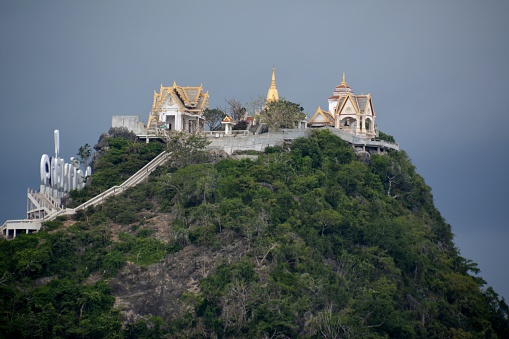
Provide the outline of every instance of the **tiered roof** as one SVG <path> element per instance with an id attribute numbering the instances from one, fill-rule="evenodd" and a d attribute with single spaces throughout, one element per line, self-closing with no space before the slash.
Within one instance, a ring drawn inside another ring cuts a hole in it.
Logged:
<path id="1" fill-rule="evenodd" d="M 202 85 L 198 86 L 190 86 L 186 87 L 178 86 L 175 81 L 172 86 L 166 87 L 161 85 L 159 93 L 154 91 L 154 98 L 152 108 L 152 112 L 157 111 L 160 107 L 167 99 L 169 97 L 171 102 L 176 102 L 182 111 L 192 114 L 200 114 L 208 105 L 208 92 L 203 92 Z"/>
<path id="2" fill-rule="evenodd" d="M 343 74 L 343 78 L 341 84 L 335 87 L 334 91 L 332 96 L 328 98 L 330 100 L 339 99 L 340 97 L 352 92 L 351 87 L 346 84 L 346 77 L 344 72 Z"/>

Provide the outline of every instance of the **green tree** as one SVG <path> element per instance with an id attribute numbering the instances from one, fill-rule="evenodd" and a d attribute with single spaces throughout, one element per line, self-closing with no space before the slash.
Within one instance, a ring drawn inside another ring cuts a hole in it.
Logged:
<path id="1" fill-rule="evenodd" d="M 277 131 L 283 128 L 294 128 L 296 123 L 297 122 L 305 118 L 305 114 L 303 112 L 304 109 L 298 104 L 288 101 L 282 98 L 278 101 L 274 101 L 267 104 L 264 110 L 260 113 L 261 117 L 261 122 L 266 123 L 269 127 L 270 130 Z"/>
<path id="2" fill-rule="evenodd" d="M 208 108 L 204 110 L 203 115 L 206 121 L 206 123 L 210 131 L 216 130 L 221 124 L 220 124 L 222 120 L 225 115 L 224 111 L 218 108 L 210 109 Z"/>
<path id="3" fill-rule="evenodd" d="M 395 143 L 395 141 L 394 137 L 388 134 L 382 133 L 384 132 L 379 131 L 379 135 L 378 137 L 379 139 Z"/>
<path id="4" fill-rule="evenodd" d="M 92 150 L 90 145 L 87 142 L 85 145 L 81 146 L 80 147 L 77 154 L 79 158 L 80 163 L 82 163 L 86 168 L 88 165 L 88 161 L 90 158 L 92 154 Z"/>
<path id="5" fill-rule="evenodd" d="M 203 202 L 213 203 L 217 194 L 216 187 L 218 183 L 217 172 L 210 164 L 196 164 L 177 170 L 172 176 L 171 180 L 168 184 L 175 190 L 175 203 L 179 203 L 186 207 L 199 205 Z"/>
<path id="6" fill-rule="evenodd" d="M 206 155 L 205 148 L 210 142 L 204 135 L 192 134 L 182 131 L 167 131 L 165 135 L 165 140 L 168 153 L 170 153 L 170 157 L 169 164 L 170 168 L 178 168 L 203 161 Z"/>
<path id="7" fill-rule="evenodd" d="M 316 228 L 320 230 L 320 235 L 323 236 L 325 232 L 329 229 L 335 229 L 340 225 L 342 217 L 337 211 L 328 209 L 326 210 L 322 210 L 312 215 L 312 221 Z"/>

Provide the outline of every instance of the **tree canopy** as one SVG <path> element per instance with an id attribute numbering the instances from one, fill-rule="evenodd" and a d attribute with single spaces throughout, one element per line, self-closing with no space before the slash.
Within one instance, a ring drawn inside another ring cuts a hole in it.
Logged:
<path id="1" fill-rule="evenodd" d="M 200 162 L 205 158 L 205 147 L 210 143 L 205 136 L 198 134 L 192 134 L 182 131 L 168 131 L 165 135 L 166 148 L 171 155 L 169 162 L 169 166 L 172 168 L 177 168 L 184 167 L 190 164 Z"/>
<path id="2" fill-rule="evenodd" d="M 224 111 L 218 108 L 210 109 L 208 108 L 204 110 L 203 115 L 206 121 L 207 126 L 208 126 L 210 131 L 214 131 L 215 130 L 221 126 L 221 122 L 225 115 Z"/>
<path id="3" fill-rule="evenodd" d="M 242 103 L 238 100 L 234 98 L 230 99 L 227 99 L 226 102 L 228 107 L 227 109 L 229 114 L 232 119 L 236 122 L 243 120 L 246 113 L 246 109 Z"/>
<path id="4" fill-rule="evenodd" d="M 226 159 L 215 163 L 199 162 L 185 163 L 156 170 L 147 181 L 107 201 L 102 205 L 79 213 L 72 218 L 47 222 L 38 234 L 22 235 L 11 241 L 0 240 L 0 256 L 10 259 L 0 261 L 0 335 L 6 337 L 207 337 L 252 338 L 264 337 L 385 338 L 505 338 L 509 336 L 508 305 L 479 275 L 476 264 L 460 256 L 454 244 L 451 229 L 434 206 L 431 191 L 403 151 L 390 151 L 384 155 L 372 155 L 360 162 L 351 146 L 326 130 L 316 130 L 309 137 L 295 140 L 288 151 L 275 147 L 268 148 L 255 159 Z M 111 171 L 120 153 L 125 154 L 127 163 L 139 161 L 128 140 L 120 137 L 108 139 L 109 148 L 100 152 L 95 175 Z"/>
<path id="5" fill-rule="evenodd" d="M 86 168 L 89 164 L 89 159 L 91 158 L 92 154 L 92 150 L 91 146 L 87 143 L 84 145 L 79 147 L 78 153 L 77 154 L 79 158 L 80 163 L 84 165 Z"/>
<path id="6" fill-rule="evenodd" d="M 296 123 L 304 119 L 305 115 L 303 112 L 304 109 L 298 104 L 288 101 L 282 98 L 278 101 L 268 102 L 267 104 L 260 114 L 261 122 L 266 123 L 269 127 L 270 130 L 274 130 L 276 131 L 282 128 L 294 128 Z"/>

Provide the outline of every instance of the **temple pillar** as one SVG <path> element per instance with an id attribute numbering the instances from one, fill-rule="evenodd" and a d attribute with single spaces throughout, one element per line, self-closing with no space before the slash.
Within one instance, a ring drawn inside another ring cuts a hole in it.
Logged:
<path id="1" fill-rule="evenodd" d="M 227 135 L 231 134 L 232 130 L 231 124 L 229 123 L 224 124 L 225 126 L 225 134 Z"/>
<path id="2" fill-rule="evenodd" d="M 180 121 L 181 117 L 180 116 L 177 112 L 174 116 L 174 124 L 173 129 L 177 131 L 178 131 L 182 130 L 180 128 L 181 123 Z"/>

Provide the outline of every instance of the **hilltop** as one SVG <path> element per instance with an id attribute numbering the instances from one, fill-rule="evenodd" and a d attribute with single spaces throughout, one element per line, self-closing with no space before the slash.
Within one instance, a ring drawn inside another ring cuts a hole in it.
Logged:
<path id="1" fill-rule="evenodd" d="M 68 202 L 71 207 L 124 180 L 163 150 L 176 147 L 186 152 L 173 152 L 169 162 L 154 172 L 147 181 L 95 207 L 46 223 L 40 233 L 18 236 L 14 241 L 0 240 L 0 253 L 5 260 L 0 264 L 1 317 L 0 332 L 5 337 L 246 337 L 286 337 L 369 338 L 402 337 L 502 338 L 509 336 L 508 306 L 478 275 L 476 264 L 460 256 L 450 228 L 434 205 L 431 191 L 404 151 L 389 150 L 383 154 L 356 153 L 350 145 L 326 130 L 314 130 L 309 137 L 294 140 L 289 148 L 267 147 L 264 152 L 248 152 L 249 158 L 240 160 L 211 156 L 204 151 L 200 140 L 143 144 L 124 136 L 103 136 L 98 144 L 91 185 L 72 193 Z"/>

